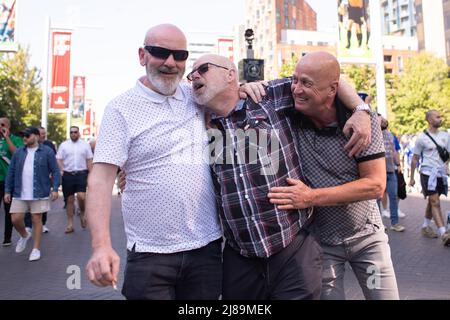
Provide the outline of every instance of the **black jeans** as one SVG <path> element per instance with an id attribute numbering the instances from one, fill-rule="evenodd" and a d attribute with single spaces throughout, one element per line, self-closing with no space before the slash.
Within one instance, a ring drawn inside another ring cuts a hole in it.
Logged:
<path id="1" fill-rule="evenodd" d="M 225 245 L 223 256 L 223 300 L 298 300 L 302 299 L 315 300 L 320 299 L 322 280 L 322 250 L 319 243 L 311 233 L 302 230 L 298 235 L 286 248 L 268 258 L 248 258 L 241 255 L 228 244 Z"/>
<path id="2" fill-rule="evenodd" d="M 3 201 L 4 205 L 5 216 L 4 231 L 4 242 L 11 242 L 12 232 L 13 226 L 10 213 L 10 204 L 4 203 Z M 0 206 L 2 202 L 3 200 L 4 202 L 5 186 L 5 182 L 1 180 L 0 185 Z"/>
<path id="3" fill-rule="evenodd" d="M 124 285 L 122 289 L 122 294 L 128 299 L 137 300 L 217 300 L 221 293 L 222 269 L 221 238 L 201 248 L 193 250 L 168 254 L 133 252 L 135 251 L 127 251 L 127 262 L 125 270 L 125 274 Z"/>

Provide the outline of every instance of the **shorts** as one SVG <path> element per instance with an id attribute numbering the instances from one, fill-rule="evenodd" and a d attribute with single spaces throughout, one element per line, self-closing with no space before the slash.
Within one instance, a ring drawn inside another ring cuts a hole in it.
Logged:
<path id="1" fill-rule="evenodd" d="M 422 192 L 425 198 L 428 196 L 433 195 L 437 193 L 440 195 L 442 194 L 446 195 L 447 193 L 446 187 L 444 186 L 442 178 L 437 178 L 437 182 L 435 190 L 428 190 L 428 183 L 429 177 L 428 175 L 420 174 L 420 179 L 422 188 Z"/>
<path id="2" fill-rule="evenodd" d="M 13 198 L 12 201 L 10 211 L 11 214 L 16 213 L 25 213 L 30 212 L 31 214 L 35 214 L 42 213 L 50 211 L 50 200 L 48 199 L 30 200 L 24 200 Z"/>
<path id="3" fill-rule="evenodd" d="M 87 175 L 88 177 L 87 170 L 86 172 L 73 175 L 69 173 L 64 172 L 64 174 L 62 178 L 62 187 L 64 198 L 65 199 L 74 194 L 80 192 L 86 192 L 87 180 Z"/>

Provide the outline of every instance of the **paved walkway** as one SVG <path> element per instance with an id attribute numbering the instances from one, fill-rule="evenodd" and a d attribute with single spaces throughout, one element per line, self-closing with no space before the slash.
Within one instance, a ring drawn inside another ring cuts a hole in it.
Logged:
<path id="1" fill-rule="evenodd" d="M 52 205 L 53 210 L 48 213 L 48 226 L 51 232 L 42 236 L 42 259 L 35 262 L 29 262 L 28 257 L 31 247 L 30 242 L 24 253 L 16 254 L 14 250 L 15 245 L 6 248 L 0 247 L 0 300 L 19 299 L 35 300 L 44 299 L 60 300 L 73 299 L 101 300 L 110 299 L 123 299 L 120 290 L 122 284 L 125 259 L 125 238 L 120 208 L 120 197 L 113 196 L 111 228 L 113 246 L 121 257 L 119 291 L 114 291 L 111 287 L 99 288 L 91 285 L 87 279 L 84 269 L 91 253 L 89 231 L 81 229 L 78 218 L 76 221 L 74 234 L 64 234 L 66 219 L 61 198 Z M 404 233 L 395 233 L 388 231 L 401 299 L 450 299 L 450 248 L 445 248 L 438 239 L 427 239 L 422 237 L 420 233 L 425 202 L 421 196 L 409 194 L 406 200 L 400 202 L 400 207 L 408 216 L 400 220 L 407 228 Z M 362 299 L 363 295 L 353 274 L 349 270 L 345 278 L 347 299 Z M 444 212 L 450 211 L 450 202 L 441 196 Z M 0 231 L 3 238 L 3 208 L 0 212 Z M 17 242 L 18 234 L 14 230 L 13 242 Z M 385 224 L 389 225 L 389 221 L 385 219 Z M 77 279 L 77 270 L 81 272 Z"/>

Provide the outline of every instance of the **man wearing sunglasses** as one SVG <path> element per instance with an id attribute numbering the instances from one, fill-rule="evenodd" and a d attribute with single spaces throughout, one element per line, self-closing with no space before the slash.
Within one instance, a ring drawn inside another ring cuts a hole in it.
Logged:
<path id="1" fill-rule="evenodd" d="M 268 197 L 271 187 L 286 186 L 288 178 L 306 181 L 304 164 L 298 154 L 300 146 L 294 136 L 294 123 L 292 119 L 295 111 L 289 79 L 279 80 L 270 87 L 266 98 L 260 103 L 239 99 L 236 67 L 227 58 L 215 55 L 205 55 L 198 59 L 188 77 L 192 82 L 194 98 L 197 103 L 206 107 L 211 113 L 211 161 L 220 215 L 226 240 L 223 256 L 223 299 L 319 299 L 322 285 L 322 263 L 320 246 L 308 228 L 312 221 L 312 209 L 307 206 L 297 209 L 286 210 L 271 203 Z M 339 93 L 346 104 L 355 107 L 362 103 L 355 91 L 343 85 Z M 365 122 L 370 119 L 367 114 L 358 112 L 358 117 Z M 312 103 L 313 98 L 299 98 L 304 103 Z M 322 90 L 337 90 L 337 85 Z M 344 143 L 338 146 L 344 151 Z"/>
<path id="2" fill-rule="evenodd" d="M 54 152 L 50 148 L 39 143 L 40 131 L 35 127 L 28 127 L 21 132 L 25 146 L 17 149 L 12 158 L 5 184 L 5 194 L 4 199 L 5 203 L 11 203 L 11 213 L 14 226 L 20 235 L 16 248 L 17 253 L 24 251 L 27 243 L 31 236 L 25 229 L 24 218 L 26 212 L 30 212 L 32 216 L 32 236 L 34 241 L 32 250 L 29 257 L 29 261 L 34 261 L 39 260 L 41 256 L 40 247 L 40 242 L 42 231 L 42 213 L 50 210 L 50 198 L 52 201 L 57 200 L 60 175 Z M 52 174 L 53 179 L 49 178 Z"/>
<path id="3" fill-rule="evenodd" d="M 143 45 L 138 52 L 141 66 L 145 67 L 146 75 L 138 80 L 135 87 L 114 99 L 105 110 L 95 150 L 93 170 L 89 179 L 89 192 L 87 200 L 87 212 L 92 238 L 93 254 L 86 267 L 89 280 L 99 286 L 116 285 L 119 269 L 119 257 L 112 248 L 109 230 L 112 190 L 118 167 L 127 172 L 127 185 L 122 194 L 122 211 L 127 239 L 127 261 L 122 292 L 127 299 L 218 299 L 221 292 L 221 229 L 216 211 L 214 191 L 208 164 L 203 161 L 201 149 L 207 144 L 204 114 L 193 101 L 190 86 L 181 82 L 188 56 L 186 39 L 182 31 L 174 25 L 165 24 L 152 27 L 146 34 Z"/>
<path id="4" fill-rule="evenodd" d="M 85 202 L 87 182 L 87 177 L 92 165 L 93 154 L 89 144 L 80 138 L 80 132 L 78 126 L 70 126 L 70 138 L 62 143 L 59 147 L 56 156 L 62 179 L 62 187 L 64 199 L 66 203 L 66 212 L 68 221 L 65 233 L 69 234 L 75 231 L 73 219 L 75 211 L 75 193 L 80 211 L 80 224 L 83 229 L 87 226 L 85 214 Z"/>
<path id="5" fill-rule="evenodd" d="M 3 200 L 4 196 L 5 185 L 5 181 L 12 155 L 15 152 L 16 148 L 23 146 L 23 143 L 21 138 L 17 136 L 10 133 L 10 123 L 9 119 L 5 117 L 1 117 L 0 120 L 0 205 Z M 11 241 L 13 225 L 11 220 L 10 209 L 10 204 L 4 202 L 5 221 L 4 226 L 4 239 L 2 245 L 5 247 L 11 246 L 12 242 Z"/>

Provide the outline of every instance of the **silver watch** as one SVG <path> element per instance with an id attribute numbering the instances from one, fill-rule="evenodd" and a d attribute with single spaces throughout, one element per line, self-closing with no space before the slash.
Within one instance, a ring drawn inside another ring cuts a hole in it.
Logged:
<path id="1" fill-rule="evenodd" d="M 364 111 L 368 113 L 369 114 L 370 114 L 372 110 L 371 109 L 369 105 L 365 103 L 359 105 L 353 109 L 353 113 L 359 111 Z"/>

